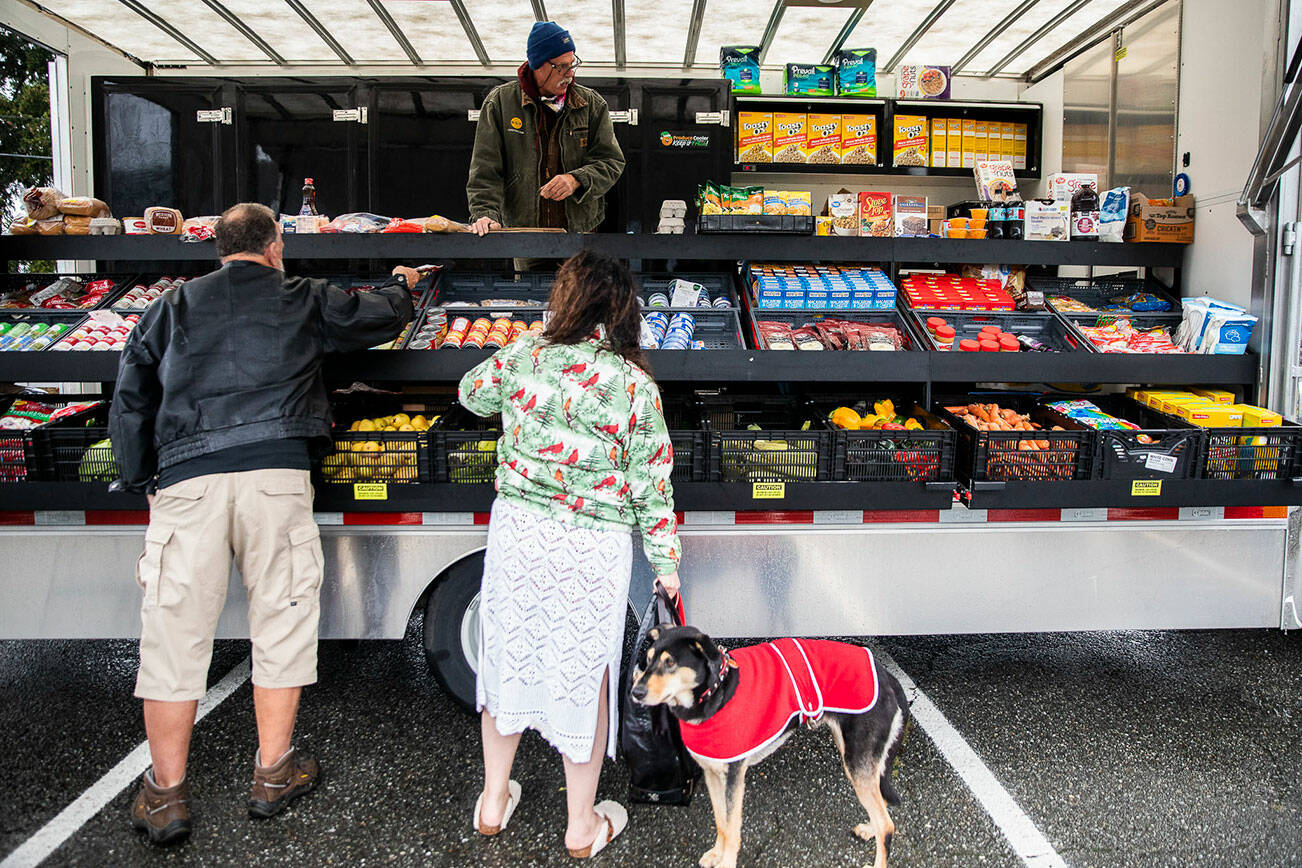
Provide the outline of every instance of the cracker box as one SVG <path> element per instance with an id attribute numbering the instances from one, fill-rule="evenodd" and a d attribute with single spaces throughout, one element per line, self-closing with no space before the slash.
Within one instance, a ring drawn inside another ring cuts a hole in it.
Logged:
<path id="1" fill-rule="evenodd" d="M 774 116 L 769 112 L 740 111 L 738 115 L 737 150 L 737 163 L 769 163 L 773 162 Z"/>
<path id="2" fill-rule="evenodd" d="M 784 75 L 784 90 L 787 95 L 835 96 L 834 80 L 837 72 L 833 66 L 820 64 L 797 64 L 786 64 Z"/>
<path id="3" fill-rule="evenodd" d="M 775 112 L 773 116 L 774 122 L 773 163 L 805 163 L 804 151 L 807 134 L 807 115 L 802 113 L 783 113 Z"/>
<path id="4" fill-rule="evenodd" d="M 894 233 L 896 237 L 926 237 L 929 233 L 927 196 L 905 196 L 901 195 L 895 197 L 894 206 Z"/>
<path id="5" fill-rule="evenodd" d="M 849 49 L 837 51 L 832 58 L 833 65 L 836 69 L 836 93 L 841 96 L 862 97 L 875 97 L 877 93 L 875 72 L 876 68 L 877 52 L 875 48 Z"/>
<path id="6" fill-rule="evenodd" d="M 1013 162 L 1015 170 L 1025 170 L 1027 166 L 1028 147 L 1027 124 L 1014 124 L 1014 141 Z"/>
<path id="7" fill-rule="evenodd" d="M 989 152 L 989 123 L 978 119 L 975 123 L 974 149 L 975 155 L 975 159 L 977 163 L 990 159 Z"/>
<path id="8" fill-rule="evenodd" d="M 888 192 L 860 192 L 858 196 L 860 231 L 860 236 L 893 237 L 894 227 L 892 217 L 892 194 Z"/>
<path id="9" fill-rule="evenodd" d="M 1010 122 L 1000 123 L 1001 133 L 1001 139 L 1000 158 L 1011 162 L 1015 162 L 1015 143 L 1014 124 Z"/>
<path id="10" fill-rule="evenodd" d="M 901 99 L 950 99 L 951 68 L 947 66 L 902 65 L 898 69 L 896 77 L 897 87 L 897 97 Z"/>
<path id="11" fill-rule="evenodd" d="M 807 115 L 807 131 L 805 147 L 806 163 L 822 165 L 840 164 L 842 160 L 842 123 L 840 114 L 811 114 Z"/>
<path id="12" fill-rule="evenodd" d="M 848 115 L 842 115 L 842 138 L 841 147 L 842 163 L 860 165 L 877 165 L 877 130 L 876 117 L 872 115 Z"/>
<path id="13" fill-rule="evenodd" d="M 963 168 L 962 141 L 962 121 L 956 118 L 952 118 L 947 121 L 947 154 L 946 159 L 947 167 L 954 168 Z"/>
<path id="14" fill-rule="evenodd" d="M 931 167 L 936 168 L 945 168 L 947 164 L 948 136 L 947 129 L 947 119 L 932 119 L 931 124 Z"/>
<path id="15" fill-rule="evenodd" d="M 735 93 L 756 94 L 761 93 L 759 56 L 761 47 L 750 45 L 721 46 L 719 64 L 723 77 L 731 82 L 731 91 Z"/>
<path id="16" fill-rule="evenodd" d="M 893 143 L 893 165 L 897 167 L 927 167 L 930 161 L 929 132 L 930 126 L 927 117 L 908 115 L 896 115 Z"/>
<path id="17" fill-rule="evenodd" d="M 961 168 L 974 168 L 976 164 L 976 121 L 972 119 L 961 119 L 961 126 L 962 133 L 961 140 L 961 157 L 962 163 Z"/>
<path id="18" fill-rule="evenodd" d="M 1283 417 L 1277 412 L 1251 405 L 1231 405 L 1242 413 L 1242 427 L 1248 428 L 1259 427 L 1280 427 L 1283 423 Z"/>
<path id="19" fill-rule="evenodd" d="M 1191 243 L 1194 239 L 1194 197 L 1189 195 L 1153 202 L 1139 192 L 1133 192 L 1129 214 L 1124 232 L 1126 241 L 1147 242 Z"/>
<path id="20" fill-rule="evenodd" d="M 1229 405 L 1235 403 L 1235 395 L 1233 392 L 1226 390 L 1203 388 L 1196 387 L 1191 389 L 1192 393 L 1200 396 L 1214 403 L 1226 404 Z"/>

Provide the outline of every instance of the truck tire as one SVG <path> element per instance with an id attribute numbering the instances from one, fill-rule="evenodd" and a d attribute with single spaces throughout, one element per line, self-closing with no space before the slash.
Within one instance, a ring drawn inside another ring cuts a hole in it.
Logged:
<path id="1" fill-rule="evenodd" d="M 427 600 L 423 628 L 423 643 L 427 661 L 437 682 L 454 701 L 468 712 L 475 711 L 476 669 L 479 635 L 478 608 L 484 556 L 482 551 L 455 564 L 434 587 Z"/>

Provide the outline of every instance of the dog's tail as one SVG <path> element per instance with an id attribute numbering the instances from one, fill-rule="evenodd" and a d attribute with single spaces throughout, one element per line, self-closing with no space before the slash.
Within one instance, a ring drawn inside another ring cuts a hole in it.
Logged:
<path id="1" fill-rule="evenodd" d="M 879 782 L 880 792 L 888 805 L 895 806 L 900 804 L 901 798 L 893 786 L 891 779 L 892 768 L 903 743 L 910 717 L 907 698 L 902 687 L 897 680 L 892 678 L 889 683 L 897 703 L 898 731 L 892 723 L 893 740 L 888 747 Z"/>

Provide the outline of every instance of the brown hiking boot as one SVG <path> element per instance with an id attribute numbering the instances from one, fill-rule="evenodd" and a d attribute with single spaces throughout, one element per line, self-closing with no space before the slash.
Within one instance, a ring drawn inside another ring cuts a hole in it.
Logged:
<path id="1" fill-rule="evenodd" d="M 131 809 L 132 824 L 137 830 L 146 832 L 151 842 L 158 845 L 168 845 L 182 841 L 190 835 L 191 827 L 188 804 L 190 796 L 188 782 L 184 780 L 173 787 L 161 788 L 154 783 L 151 769 L 142 776 L 142 783 Z"/>
<path id="2" fill-rule="evenodd" d="M 319 781 L 319 763 L 311 757 L 298 754 L 297 749 L 292 748 L 272 767 L 259 766 L 260 753 L 255 760 L 254 780 L 249 806 L 250 818 L 263 819 L 274 816 L 282 811 L 294 800 L 312 791 Z"/>

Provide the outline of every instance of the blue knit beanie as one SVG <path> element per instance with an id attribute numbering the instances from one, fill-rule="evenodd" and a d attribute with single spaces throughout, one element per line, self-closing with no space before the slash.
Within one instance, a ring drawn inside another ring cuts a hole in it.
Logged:
<path id="1" fill-rule="evenodd" d="M 527 59 L 529 67 L 534 70 L 540 69 L 548 60 L 576 50 L 569 32 L 552 22 L 536 22 L 532 27 L 527 43 Z"/>

